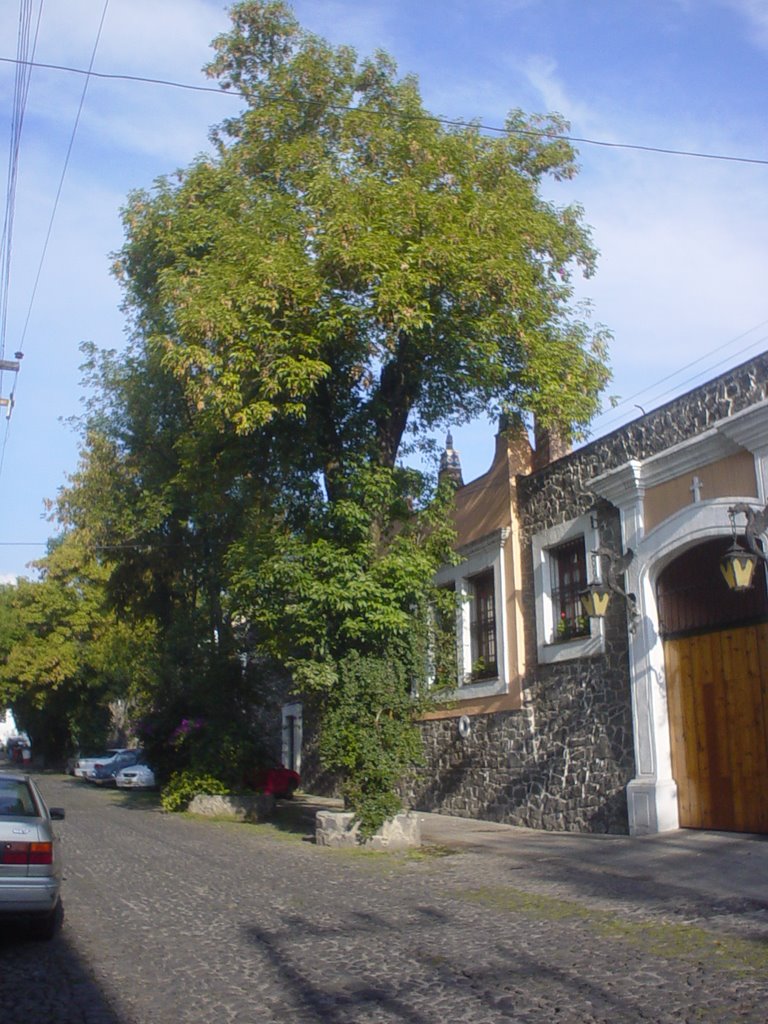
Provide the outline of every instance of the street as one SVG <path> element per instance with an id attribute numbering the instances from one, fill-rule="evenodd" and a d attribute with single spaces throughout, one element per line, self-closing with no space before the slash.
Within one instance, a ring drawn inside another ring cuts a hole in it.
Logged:
<path id="1" fill-rule="evenodd" d="M 437 849 L 410 856 L 317 848 L 300 828 L 299 806 L 282 804 L 277 825 L 250 826 L 163 814 L 146 795 L 100 790 L 62 775 L 41 775 L 38 780 L 49 804 L 65 806 L 68 818 L 58 826 L 66 859 L 63 931 L 50 943 L 33 942 L 7 926 L 0 934 L 0 995 L 5 1017 L 34 1024 L 249 1024 L 357 1024 L 367 1022 L 419 1024 L 517 1022 L 704 1022 L 765 1022 L 768 991 L 768 921 L 759 908 L 730 920 L 664 912 L 663 906 L 643 908 L 563 898 L 519 884 L 505 857 Z"/>

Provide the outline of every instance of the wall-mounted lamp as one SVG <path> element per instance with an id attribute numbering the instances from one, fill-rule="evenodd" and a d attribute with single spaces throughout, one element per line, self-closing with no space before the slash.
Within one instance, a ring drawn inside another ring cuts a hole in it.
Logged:
<path id="1" fill-rule="evenodd" d="M 606 615 L 610 599 L 610 591 L 607 585 L 596 579 L 583 590 L 579 594 L 582 605 L 587 616 L 601 618 Z"/>
<path id="2" fill-rule="evenodd" d="M 604 618 L 610 603 L 611 594 L 616 594 L 626 602 L 629 618 L 629 632 L 634 634 L 640 617 L 635 596 L 625 591 L 619 584 L 619 580 L 634 558 L 634 551 L 630 548 L 623 554 L 619 554 L 609 547 L 602 545 L 592 552 L 594 559 L 604 558 L 608 565 L 604 583 L 600 572 L 595 573 L 597 578 L 579 594 L 585 612 L 589 617 Z"/>
<path id="3" fill-rule="evenodd" d="M 742 592 L 750 589 L 753 583 L 755 570 L 758 560 L 768 561 L 767 557 L 757 542 L 758 535 L 764 532 L 768 526 L 768 506 L 761 511 L 756 510 L 746 503 L 737 503 L 728 510 L 733 539 L 732 545 L 722 557 L 720 564 L 722 574 L 729 588 L 737 592 Z M 735 519 L 740 513 L 746 517 L 745 535 L 748 551 L 741 546 L 737 538 Z"/>

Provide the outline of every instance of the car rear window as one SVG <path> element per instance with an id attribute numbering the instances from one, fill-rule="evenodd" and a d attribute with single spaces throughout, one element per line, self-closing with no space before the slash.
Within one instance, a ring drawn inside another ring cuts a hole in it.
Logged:
<path id="1" fill-rule="evenodd" d="M 0 816 L 37 816 L 37 811 L 33 797 L 29 787 L 25 782 L 16 780 L 0 778 Z"/>

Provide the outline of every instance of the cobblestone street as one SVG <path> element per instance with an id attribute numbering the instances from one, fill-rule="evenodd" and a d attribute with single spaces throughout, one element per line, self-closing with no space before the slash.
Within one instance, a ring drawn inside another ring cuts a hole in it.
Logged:
<path id="1" fill-rule="evenodd" d="M 494 853 L 437 850 L 415 856 L 360 853 L 318 848 L 286 821 L 283 827 L 238 825 L 162 814 L 143 796 L 98 790 L 60 775 L 40 778 L 48 803 L 66 807 L 67 819 L 60 827 L 66 859 L 63 932 L 50 944 L 36 943 L 7 928 L 0 937 L 0 993 L 8 1018 L 42 1024 L 203 1024 L 214 1021 L 268 1024 L 346 1024 L 400 1022 L 419 1024 L 516 1022 L 751 1022 L 765 1024 L 768 989 L 768 923 L 764 906 L 735 904 L 713 914 L 705 907 L 670 903 L 666 893 L 640 910 L 617 891 L 604 900 L 578 899 L 554 883 L 538 885 L 517 863 Z M 282 815 L 297 821 L 297 809 L 285 804 Z"/>

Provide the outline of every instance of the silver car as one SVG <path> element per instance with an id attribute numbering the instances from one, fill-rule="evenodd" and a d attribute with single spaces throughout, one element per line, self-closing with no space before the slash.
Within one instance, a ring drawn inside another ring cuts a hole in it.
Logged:
<path id="1" fill-rule="evenodd" d="M 30 775 L 0 771 L 0 921 L 10 918 L 27 918 L 35 936 L 42 939 L 53 938 L 60 916 L 61 861 L 58 840 L 53 831 L 52 820 L 63 820 L 65 816 L 62 808 L 48 808 Z"/>
<path id="2" fill-rule="evenodd" d="M 130 748 L 111 748 L 99 755 L 84 757 L 78 757 L 74 764 L 73 773 L 75 777 L 82 778 L 87 778 L 89 772 L 93 770 L 96 764 L 104 762 L 119 754 L 128 753 Z"/>
<path id="3" fill-rule="evenodd" d="M 147 764 L 138 763 L 132 766 L 123 768 L 118 771 L 115 777 L 116 786 L 121 789 L 154 789 L 156 785 L 156 780 L 154 772 Z"/>

